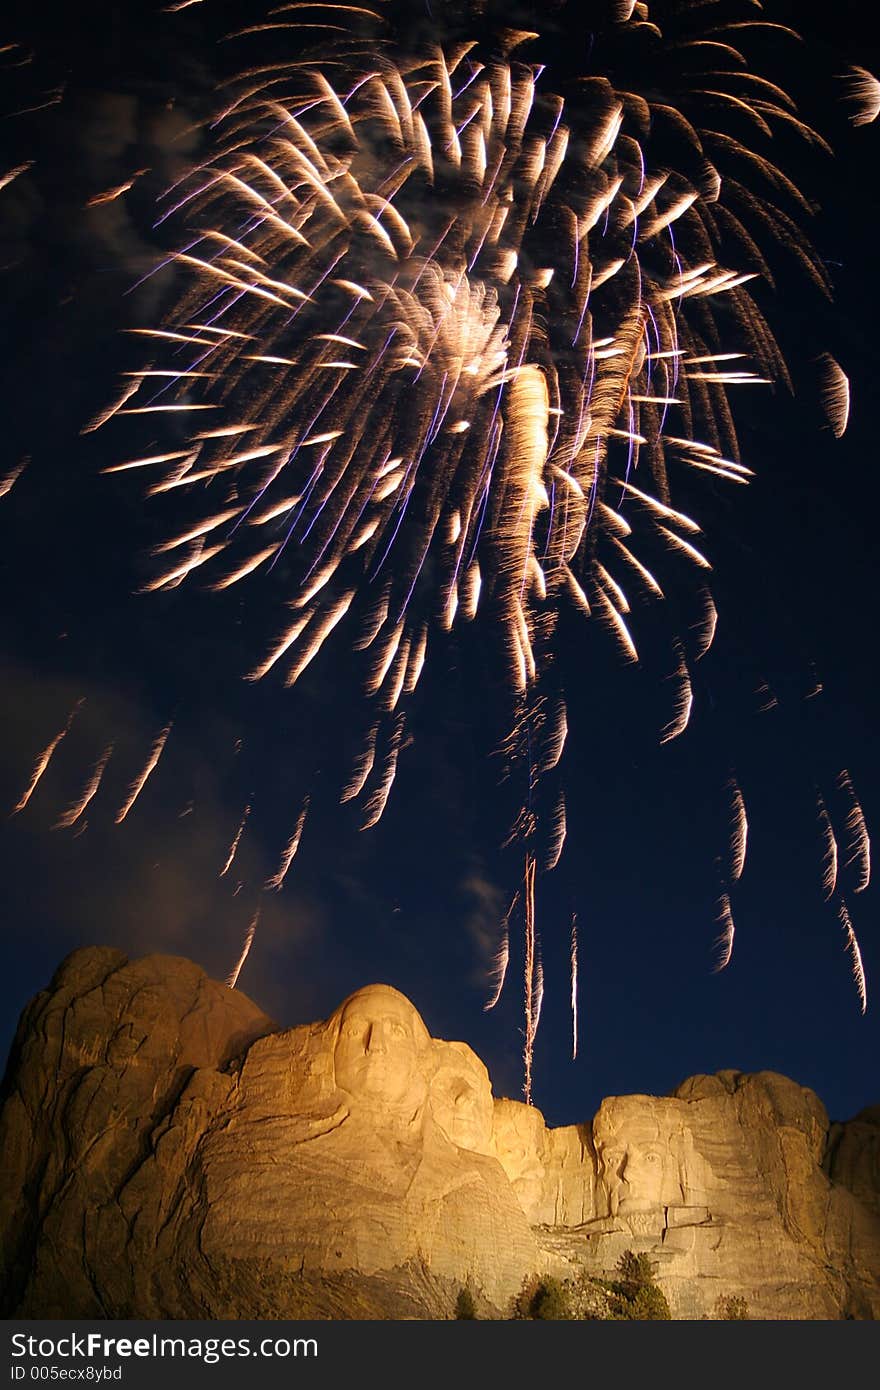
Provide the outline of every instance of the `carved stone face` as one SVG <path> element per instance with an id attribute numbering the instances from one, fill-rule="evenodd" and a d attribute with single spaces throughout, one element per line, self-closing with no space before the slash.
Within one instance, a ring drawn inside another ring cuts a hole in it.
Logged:
<path id="1" fill-rule="evenodd" d="M 654 1115 L 649 1098 L 628 1097 L 620 1101 L 603 1104 L 594 1122 L 593 1133 L 599 1164 L 599 1177 L 606 1194 L 610 1215 L 655 1211 L 664 1206 L 683 1202 L 678 1160 L 674 1151 L 673 1137 Z"/>
<path id="2" fill-rule="evenodd" d="M 662 1204 L 665 1171 L 667 1158 L 662 1145 L 646 1141 L 641 1144 L 631 1142 L 611 1145 L 602 1150 L 603 1174 L 608 1192 L 611 1213 L 650 1210 Z"/>
<path id="3" fill-rule="evenodd" d="M 546 1135 L 543 1117 L 536 1108 L 508 1099 L 497 1099 L 494 1105 L 493 1141 L 497 1158 L 511 1182 L 525 1214 L 531 1220 L 537 1220 L 544 1192 Z"/>
<path id="4" fill-rule="evenodd" d="M 417 1011 L 404 996 L 388 986 L 372 985 L 355 992 L 341 1007 L 337 1014 L 337 1034 L 334 1052 L 334 1071 L 337 1085 L 359 1101 L 374 1105 L 416 1109 L 424 1100 L 427 1093 L 429 1035 Z"/>
<path id="5" fill-rule="evenodd" d="M 493 1102 L 488 1072 L 477 1056 L 465 1044 L 434 1041 L 433 1048 L 436 1069 L 431 1082 L 431 1110 L 437 1124 L 451 1142 L 460 1148 L 483 1154 L 490 1153 L 493 1116 Z"/>

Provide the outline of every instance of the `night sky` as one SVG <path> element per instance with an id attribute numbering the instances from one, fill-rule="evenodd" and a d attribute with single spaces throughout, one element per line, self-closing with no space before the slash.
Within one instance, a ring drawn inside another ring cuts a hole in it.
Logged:
<path id="1" fill-rule="evenodd" d="M 35 162 L 0 194 L 1 477 L 27 456 L 29 464 L 0 503 L 0 811 L 17 803 L 35 758 L 82 696 L 86 701 L 28 808 L 0 825 L 4 911 L 3 1042 L 8 1047 L 20 1010 L 74 947 L 109 943 L 134 956 L 156 951 L 187 955 L 220 979 L 229 973 L 257 904 L 262 918 L 239 986 L 284 1026 L 325 1016 L 354 988 L 381 979 L 410 996 L 435 1036 L 467 1040 L 487 1062 L 497 1095 L 521 1092 L 521 949 L 515 928 L 506 990 L 489 1014 L 487 969 L 522 863 L 502 848 L 515 789 L 499 781 L 500 683 L 478 624 L 436 641 L 434 670 L 420 689 L 389 807 L 377 829 L 360 834 L 355 811 L 336 803 L 358 732 L 346 647 L 327 648 L 302 688 L 244 684 L 262 599 L 188 592 L 142 595 L 145 553 L 164 526 L 129 475 L 103 476 L 100 469 L 149 447 L 156 432 L 134 422 L 126 436 L 80 431 L 113 395 L 119 369 L 141 365 L 141 348 L 122 329 L 157 322 L 175 283 L 171 271 L 133 287 L 171 243 L 155 223 L 155 200 L 200 149 L 196 126 L 212 108 L 214 83 L 236 65 L 229 45 L 216 43 L 235 7 L 206 2 L 176 15 L 152 3 L 5 6 L 0 39 L 36 54 L 26 67 L 0 52 L 0 169 Z M 834 905 L 823 903 L 816 787 L 832 799 L 838 772 L 848 769 L 871 828 L 880 824 L 880 743 L 876 736 L 876 413 L 875 126 L 851 128 L 838 75 L 852 62 L 877 72 L 880 55 L 859 3 L 766 2 L 767 17 L 796 20 L 806 44 L 789 48 L 792 88 L 837 155 L 801 154 L 792 173 L 822 208 L 809 232 L 838 285 L 835 307 L 821 306 L 778 252 L 778 291 L 763 301 L 791 364 L 796 388 L 733 394 L 744 459 L 758 474 L 749 489 L 699 485 L 687 499 L 703 525 L 720 615 L 717 642 L 695 673 L 695 712 L 685 736 L 661 747 L 660 731 L 671 716 L 671 637 L 699 615 L 688 569 L 668 603 L 637 614 L 642 664 L 627 666 L 597 623 L 562 629 L 559 653 L 571 728 L 564 766 L 569 835 L 559 868 L 537 883 L 546 990 L 535 1055 L 534 1099 L 553 1125 L 590 1118 L 604 1095 L 667 1092 L 689 1075 L 726 1068 L 779 1071 L 816 1090 L 835 1119 L 880 1101 L 878 1010 L 871 991 L 880 973 L 876 886 L 847 898 L 866 966 L 869 1011 L 862 1018 Z M 725 847 L 730 773 L 736 772 L 751 819 L 747 870 L 732 899 L 737 931 L 730 967 L 714 974 L 718 855 Z M 852 377 L 850 431 L 837 443 L 817 407 L 816 333 Z M 83 832 L 51 828 L 111 740 L 115 751 Z M 128 821 L 117 827 L 112 817 L 158 731 L 174 720 L 163 762 Z M 299 854 L 281 893 L 261 894 L 307 793 L 313 799 Z M 579 1057 L 570 1062 L 569 929 L 576 912 L 580 939 Z M 246 803 L 255 804 L 233 872 L 218 876 Z M 108 203 L 86 204 L 142 169 L 130 192 Z M 588 34 L 564 33 L 569 49 L 589 51 Z M 778 704 L 761 713 L 768 686 Z"/>

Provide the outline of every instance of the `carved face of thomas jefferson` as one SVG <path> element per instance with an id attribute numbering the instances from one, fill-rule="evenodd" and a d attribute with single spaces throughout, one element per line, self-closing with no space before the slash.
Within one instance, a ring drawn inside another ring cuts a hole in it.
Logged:
<path id="1" fill-rule="evenodd" d="M 414 1113 L 426 1098 L 428 1085 L 430 1037 L 420 1016 L 410 1002 L 395 989 L 384 985 L 369 985 L 350 996 L 335 1014 L 336 1036 L 334 1051 L 334 1072 L 337 1086 L 348 1093 L 358 1102 L 378 1109 L 387 1108 Z"/>

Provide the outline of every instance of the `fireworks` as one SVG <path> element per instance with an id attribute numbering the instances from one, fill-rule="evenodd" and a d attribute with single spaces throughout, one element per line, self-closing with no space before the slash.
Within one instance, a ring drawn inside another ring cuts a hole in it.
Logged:
<path id="1" fill-rule="evenodd" d="M 245 937 L 241 953 L 234 967 L 226 981 L 227 986 L 231 989 L 235 988 L 241 971 L 249 954 L 255 936 L 260 914 L 258 908 L 251 921 Z"/>
<path id="2" fill-rule="evenodd" d="M 22 795 L 11 811 L 13 815 L 23 811 L 28 804 L 47 768 L 58 746 L 69 732 L 73 721 L 84 702 L 81 698 L 72 709 L 65 724 L 38 756 L 34 765 L 30 779 Z"/>
<path id="3" fill-rule="evenodd" d="M 19 478 L 26 468 L 30 460 L 27 457 L 22 460 L 5 475 L 0 481 L 0 498 L 8 495 Z"/>
<path id="4" fill-rule="evenodd" d="M 732 956 L 735 933 L 735 926 L 729 897 L 727 893 L 722 893 L 719 900 L 717 920 L 720 925 L 721 930 L 716 940 L 717 957 L 714 969 L 719 972 L 728 966 Z"/>
<path id="5" fill-rule="evenodd" d="M 826 901 L 832 897 L 835 891 L 837 883 L 839 853 L 837 841 L 831 820 L 821 794 L 817 794 L 817 805 L 823 841 L 823 890 Z"/>
<path id="6" fill-rule="evenodd" d="M 308 811 L 308 797 L 298 817 L 293 834 L 282 855 L 277 871 L 265 884 L 266 891 L 279 891 L 283 886 L 284 881 L 298 850 Z"/>
<path id="7" fill-rule="evenodd" d="M 693 703 L 693 691 L 687 664 L 681 644 L 677 642 L 678 665 L 674 678 L 677 684 L 673 717 L 661 734 L 661 742 L 667 742 L 681 735 L 687 727 Z"/>
<path id="8" fill-rule="evenodd" d="M 845 768 L 839 775 L 837 782 L 839 788 L 846 796 L 849 808 L 846 820 L 846 828 L 849 838 L 847 858 L 845 862 L 845 868 L 853 867 L 856 871 L 856 882 L 852 891 L 859 893 L 866 889 L 870 881 L 871 871 L 870 840 L 863 810 L 856 796 L 849 773 Z"/>
<path id="9" fill-rule="evenodd" d="M 91 774 L 78 797 L 73 801 L 58 821 L 56 828 L 72 828 L 82 817 L 88 806 L 98 792 L 106 768 L 113 751 L 113 746 L 112 742 L 104 750 L 97 761 Z"/>
<path id="10" fill-rule="evenodd" d="M 33 161 L 26 161 L 7 170 L 0 175 L 0 192 L 17 178 L 33 167 Z"/>
<path id="11" fill-rule="evenodd" d="M 863 67 L 854 66 L 842 77 L 846 86 L 845 99 L 856 108 L 850 113 L 850 119 L 853 125 L 858 126 L 871 123 L 880 115 L 880 81 Z"/>
<path id="12" fill-rule="evenodd" d="M 578 1048 L 578 951 L 577 920 L 576 915 L 572 915 L 570 945 L 570 974 L 571 986 L 570 1001 L 572 1021 L 572 1060 L 576 1060 Z"/>
<path id="13" fill-rule="evenodd" d="M 730 782 L 728 788 L 731 798 L 730 881 L 735 882 L 741 878 L 745 866 L 748 837 L 748 821 L 745 802 L 740 788 L 734 777 Z"/>
<path id="14" fill-rule="evenodd" d="M 171 730 L 170 724 L 160 732 L 151 749 L 146 765 L 140 774 L 132 784 L 127 797 L 116 817 L 116 823 L 121 824 L 126 818 L 158 763 Z"/>
<path id="15" fill-rule="evenodd" d="M 283 6 L 240 39 L 288 30 L 295 56 L 252 65 L 226 86 L 199 163 L 164 196 L 160 221 L 176 228 L 176 301 L 165 324 L 136 330 L 152 355 L 85 428 L 90 431 L 141 416 L 158 435 L 143 453 L 104 470 L 148 478 L 147 498 L 173 500 L 174 530 L 156 545 L 145 594 L 196 583 L 214 593 L 249 588 L 275 607 L 274 634 L 241 675 L 296 686 L 328 644 L 344 643 L 365 707 L 365 738 L 339 800 L 359 802 L 365 831 L 382 818 L 406 743 L 409 708 L 438 634 L 480 622 L 508 679 L 511 735 L 504 746 L 528 793 L 511 835 L 524 863 L 526 1098 L 543 988 L 535 903 L 537 877 L 562 856 L 567 818 L 561 790 L 545 785 L 562 760 L 570 716 L 553 668 L 557 628 L 568 613 L 604 626 L 624 661 L 638 662 L 638 606 L 661 598 L 683 568 L 700 575 L 701 621 L 674 641 L 674 696 L 662 743 L 684 734 L 694 706 L 693 668 L 713 643 L 719 614 L 707 587 L 713 559 L 698 522 L 678 505 L 682 482 L 748 484 L 752 471 L 740 461 L 730 398 L 743 387 L 789 380 L 785 361 L 760 307 L 756 283 L 783 254 L 823 293 L 829 290 L 826 269 L 801 232 L 810 204 L 771 156 L 778 132 L 823 147 L 783 89 L 750 67 L 748 44 L 756 31 L 791 38 L 785 26 L 703 5 L 597 1 L 588 6 L 596 57 L 589 73 L 542 61 L 541 37 L 478 17 L 418 21 L 407 5 L 307 7 Z M 849 381 L 834 357 L 822 355 L 823 402 L 834 436 L 843 435 L 850 411 Z M 742 874 L 748 829 L 743 793 L 733 782 L 728 882 Z M 306 798 L 275 874 L 262 886 L 280 890 L 299 846 L 309 804 Z M 871 120 L 876 80 L 853 68 L 854 123 Z M 854 809 L 847 824 L 861 888 L 867 880 L 868 831 Z M 727 891 L 721 897 L 721 966 L 730 961 L 734 928 Z M 62 823 L 77 821 L 99 785 L 110 749 Z M 118 818 L 122 821 L 163 753 L 165 728 Z M 493 1005 L 505 981 L 509 917 L 493 975 Z M 220 874 L 229 872 L 252 806 L 248 803 Z M 572 924 L 571 965 L 576 1048 L 577 935 Z M 94 203 L 121 197 L 134 179 L 97 194 Z"/>
<path id="16" fill-rule="evenodd" d="M 850 384 L 846 375 L 835 360 L 830 354 L 824 354 L 821 360 L 822 374 L 821 398 L 824 409 L 835 438 L 841 438 L 846 431 L 850 410 Z"/>
<path id="17" fill-rule="evenodd" d="M 867 1011 L 867 988 L 861 952 L 845 902 L 841 899 L 838 909 L 839 919 L 845 934 L 845 948 L 851 956 L 853 977 L 859 997 L 862 1015 Z"/>
<path id="18" fill-rule="evenodd" d="M 224 877 L 228 872 L 232 866 L 248 819 L 251 811 L 251 803 L 249 802 L 246 806 L 237 829 L 234 835 L 225 861 L 219 876 Z"/>
<path id="19" fill-rule="evenodd" d="M 725 393 L 784 372 L 780 354 L 747 286 L 755 272 L 720 264 L 711 250 L 734 224 L 741 229 L 744 262 L 754 259 L 749 212 L 782 241 L 791 241 L 789 218 L 778 202 L 785 176 L 720 130 L 704 130 L 682 109 L 673 116 L 684 164 L 702 160 L 696 183 L 652 160 L 651 120 L 666 121 L 670 109 L 606 78 L 591 77 L 558 92 L 519 36 L 507 37 L 507 53 L 484 58 L 481 44 L 409 38 L 404 26 L 397 40 L 330 39 L 315 57 L 246 74 L 234 85 L 213 131 L 214 152 L 169 194 L 167 212 L 192 228 L 175 260 L 191 280 L 166 328 L 144 331 L 174 350 L 166 368 L 136 374 L 90 428 L 121 415 L 222 413 L 231 423 L 190 433 L 185 446 L 114 466 L 157 471 L 150 495 L 179 490 L 181 514 L 193 519 L 155 552 L 176 555 L 144 588 L 159 590 L 195 577 L 215 590 L 258 580 L 285 561 L 296 615 L 248 675 L 262 680 L 278 667 L 293 685 L 333 633 L 373 654 L 360 678 L 376 710 L 392 711 L 412 692 L 430 648 L 426 615 L 446 630 L 487 610 L 502 637 L 512 687 L 528 698 L 547 670 L 558 613 L 572 603 L 605 622 L 629 659 L 638 659 L 623 580 L 659 596 L 661 585 L 633 549 L 646 532 L 698 568 L 711 565 L 695 541 L 700 526 L 670 504 L 672 472 L 696 469 L 744 482 Z M 770 84 L 730 72 L 704 78 L 715 108 L 746 110 L 760 129 L 794 121 L 788 97 Z M 748 156 L 763 184 L 761 207 L 722 166 Z M 721 300 L 749 354 L 716 349 Z M 680 703 L 669 738 L 689 708 L 684 651 L 679 654 Z M 382 811 L 369 771 L 355 794 Z M 635 38 L 648 24 L 645 6 L 627 6 Z M 823 282 L 820 262 L 798 244 L 793 253 Z M 697 417 L 709 438 L 694 437 Z"/>

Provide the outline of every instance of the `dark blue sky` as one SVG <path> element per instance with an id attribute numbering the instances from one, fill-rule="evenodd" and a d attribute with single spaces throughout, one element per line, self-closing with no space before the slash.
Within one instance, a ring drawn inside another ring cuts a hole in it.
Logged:
<path id="1" fill-rule="evenodd" d="M 1 195 L 4 472 L 26 454 L 32 461 L 0 505 L 3 717 L 0 727 L 0 807 L 14 806 L 34 758 L 83 694 L 87 702 L 28 810 L 0 827 L 4 911 L 3 1038 L 10 1039 L 20 1009 L 73 947 L 109 942 L 134 955 L 159 950 L 188 955 L 222 978 L 232 966 L 254 908 L 307 791 L 313 804 L 296 864 L 282 893 L 262 896 L 262 921 L 240 986 L 285 1025 L 325 1015 L 358 985 L 384 979 L 412 997 L 434 1035 L 466 1039 L 487 1060 L 497 1093 L 518 1094 L 521 1083 L 521 951 L 514 931 L 510 973 L 499 1007 L 487 1015 L 486 953 L 517 883 L 519 863 L 500 850 L 511 802 L 492 751 L 500 703 L 479 630 L 438 644 L 435 671 L 418 702 L 388 813 L 369 835 L 334 797 L 356 734 L 348 653 L 327 656 L 298 697 L 241 683 L 251 613 L 199 595 L 137 596 L 142 550 L 157 537 L 137 489 L 98 470 L 116 460 L 111 442 L 79 430 L 107 400 L 131 342 L 118 332 L 160 312 L 161 284 L 127 292 L 155 255 L 151 201 L 186 159 L 188 123 L 204 114 L 222 58 L 203 42 L 205 20 L 95 2 L 76 7 L 15 7 L 0 39 L 29 38 L 39 61 L 7 74 L 5 110 L 46 101 L 64 80 L 64 102 L 3 121 L 4 168 L 32 157 L 35 167 Z M 708 489 L 700 504 L 721 615 L 716 646 L 698 669 L 694 718 L 684 738 L 660 747 L 658 733 L 670 716 L 669 651 L 674 624 L 692 621 L 687 584 L 662 614 L 643 614 L 644 664 L 624 667 L 601 629 L 563 632 L 560 656 L 572 728 L 566 755 L 569 838 L 558 870 L 537 885 L 547 991 L 535 1059 L 535 1100 L 553 1124 L 589 1117 L 604 1094 L 667 1091 L 695 1071 L 777 1069 L 814 1088 L 837 1119 L 878 1100 L 878 1026 L 871 985 L 879 965 L 876 888 L 849 899 L 868 974 L 869 1014 L 861 1018 L 836 915 L 822 900 L 816 793 L 848 768 L 871 826 L 880 812 L 875 639 L 877 485 L 874 464 L 877 288 L 871 203 L 877 128 L 850 130 L 832 75 L 853 61 L 876 69 L 878 57 L 855 4 L 838 5 L 830 32 L 827 6 L 779 3 L 773 17 L 796 18 L 807 39 L 798 86 L 830 132 L 838 157 L 803 159 L 794 173 L 825 206 L 811 231 L 839 286 L 836 309 L 822 310 L 783 268 L 772 313 L 800 388 L 739 402 L 743 454 L 758 478 L 734 496 Z M 724 848 L 725 784 L 735 769 L 751 822 L 748 864 L 733 901 L 737 931 L 730 968 L 713 974 L 717 854 Z M 853 379 L 853 425 L 839 444 L 822 425 L 808 345 L 818 324 Z M 50 829 L 110 737 L 116 740 L 106 785 L 83 834 Z M 112 812 L 152 737 L 174 719 L 163 768 L 130 821 L 116 828 Z M 579 1058 L 571 1063 L 567 960 L 572 912 L 580 938 Z M 260 803 L 242 843 L 240 874 L 220 880 L 217 871 L 251 794 Z M 149 170 L 126 199 L 85 210 L 88 199 L 145 166 Z M 761 714 L 756 689 L 766 680 L 779 706 Z"/>

